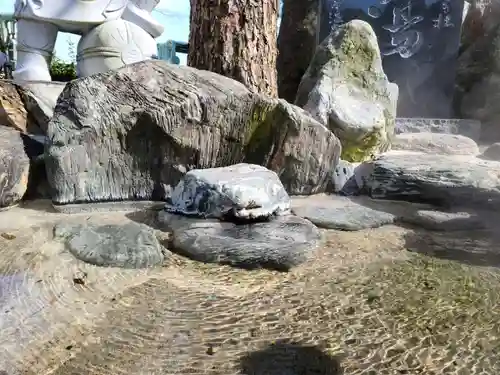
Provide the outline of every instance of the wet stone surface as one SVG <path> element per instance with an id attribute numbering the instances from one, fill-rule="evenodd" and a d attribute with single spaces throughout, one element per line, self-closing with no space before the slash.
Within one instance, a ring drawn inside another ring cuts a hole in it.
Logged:
<path id="1" fill-rule="evenodd" d="M 292 215 L 281 216 L 271 220 L 259 223 L 245 224 L 236 224 L 214 220 L 194 219 L 161 211 L 159 215 L 159 220 L 165 228 L 172 231 L 173 237 L 171 246 L 172 250 L 188 257 L 202 262 L 226 264 L 249 269 L 266 268 L 285 271 L 306 261 L 320 243 L 321 235 L 318 229 L 309 221 Z"/>

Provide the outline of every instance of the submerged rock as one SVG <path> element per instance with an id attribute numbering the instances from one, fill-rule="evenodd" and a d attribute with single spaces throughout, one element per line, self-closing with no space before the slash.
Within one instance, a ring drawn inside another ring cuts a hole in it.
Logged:
<path id="1" fill-rule="evenodd" d="M 346 197 L 334 195 L 319 195 L 305 197 L 292 197 L 292 210 L 295 215 L 309 220 L 320 228 L 353 231 L 379 227 L 390 224 L 399 224 L 410 225 L 433 231 L 448 231 L 477 230 L 486 228 L 482 215 L 473 212 L 457 211 L 449 212 L 441 210 L 435 206 L 410 202 L 372 199 L 366 196 Z"/>
<path id="2" fill-rule="evenodd" d="M 381 227 L 381 226 L 394 223 L 396 216 L 390 213 L 374 209 L 358 203 L 353 198 L 332 195 L 318 199 L 292 199 L 292 209 L 294 214 L 310 221 L 319 227 L 327 229 L 333 229 L 349 231 L 356 231 L 364 229 Z"/>
<path id="3" fill-rule="evenodd" d="M 476 230 L 484 229 L 485 225 L 480 218 L 467 212 L 445 212 L 434 210 L 418 210 L 415 214 L 404 217 L 401 221 L 405 223 L 414 225 L 432 231 L 453 231 Z"/>
<path id="4" fill-rule="evenodd" d="M 431 154 L 460 155 L 475 155 L 479 154 L 479 148 L 476 142 L 470 138 L 461 135 L 449 134 L 444 134 L 428 132 L 421 132 L 419 133 L 409 133 L 399 134 L 395 136 L 392 149 L 395 150 L 402 150 L 420 152 Z"/>
<path id="5" fill-rule="evenodd" d="M 122 225 L 98 225 L 84 224 L 80 225 L 64 224 L 58 224 L 54 230 L 55 237 L 64 239 L 67 248 L 75 257 L 85 262 L 99 266 L 130 268 L 144 268 L 156 266 L 163 263 L 164 257 L 161 246 L 153 230 L 145 225 L 134 223 L 129 223 Z"/>
<path id="6" fill-rule="evenodd" d="M 194 219 L 161 211 L 159 215 L 159 221 L 172 232 L 172 250 L 195 260 L 203 262 L 225 264 L 249 269 L 264 268 L 286 271 L 306 261 L 312 255 L 315 248 L 319 245 L 321 238 L 320 232 L 310 221 L 291 215 L 281 216 L 267 222 L 244 224 L 236 224 L 207 219 Z"/>

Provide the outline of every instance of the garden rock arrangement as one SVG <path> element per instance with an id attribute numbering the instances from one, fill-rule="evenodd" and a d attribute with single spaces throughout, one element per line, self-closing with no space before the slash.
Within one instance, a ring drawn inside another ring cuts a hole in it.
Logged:
<path id="1" fill-rule="evenodd" d="M 428 133 L 398 135 L 395 145 L 404 150 L 396 150 L 380 155 L 373 160 L 354 167 L 344 169 L 348 175 L 343 176 L 344 186 L 336 186 L 344 195 L 366 194 L 375 199 L 395 199 L 434 204 L 448 208 L 467 206 L 476 208 L 495 209 L 500 201 L 500 176 L 498 172 L 500 163 L 487 157 L 492 153 L 495 146 L 481 154 L 473 141 L 462 136 Z"/>
<path id="2" fill-rule="evenodd" d="M 312 194 L 326 191 L 330 181 L 329 175 L 338 162 L 341 150 L 340 143 L 333 133 L 301 109 L 286 102 L 251 93 L 246 87 L 238 82 L 211 72 L 171 65 L 162 61 L 151 61 L 131 65 L 119 70 L 80 79 L 69 83 L 60 97 L 48 130 L 49 143 L 46 153 L 46 165 L 53 189 L 53 201 L 58 204 L 89 202 L 131 200 L 164 200 L 189 169 L 222 167 L 240 163 L 259 164 L 276 172 L 289 194 Z"/>
<path id="3" fill-rule="evenodd" d="M 318 47 L 309 67 L 301 81 L 295 103 L 309 112 L 319 121 L 329 127 L 339 138 L 342 144 L 342 159 L 353 162 L 360 162 L 368 159 L 372 156 L 388 150 L 390 146 L 390 140 L 394 132 L 394 125 L 398 92 L 397 85 L 390 83 L 382 68 L 382 61 L 376 35 L 369 24 L 360 20 L 354 20 L 333 31 Z"/>
<path id="4" fill-rule="evenodd" d="M 287 270 L 307 260 L 321 241 L 320 231 L 309 221 L 290 214 L 290 198 L 275 173 L 261 166 L 245 164 L 239 164 L 234 166 L 191 171 L 187 173 L 169 198 L 165 209 L 161 211 L 158 218 L 167 230 L 172 232 L 172 248 L 193 259 L 205 262 L 214 262 L 248 268 L 269 268 L 277 270 Z"/>
<path id="5" fill-rule="evenodd" d="M 156 61 L 133 64 L 119 70 L 75 80 L 64 86 L 55 84 L 45 91 L 35 84 L 2 82 L 0 138 L 0 207 L 8 207 L 30 197 L 50 197 L 55 207 L 92 207 L 98 204 L 111 208 L 114 202 L 129 202 L 131 207 L 141 201 L 159 201 L 162 207 L 155 215 L 155 224 L 170 235 L 167 248 L 197 260 L 250 268 L 266 267 L 285 271 L 308 260 L 322 240 L 320 228 L 353 231 L 393 224 L 403 224 L 444 231 L 481 228 L 486 224 L 475 215 L 476 210 L 496 210 L 500 203 L 500 163 L 496 144 L 481 153 L 476 140 L 465 135 L 479 133 L 477 123 L 438 122 L 420 130 L 405 119 L 394 136 L 396 88 L 385 77 L 373 31 L 365 22 L 352 21 L 330 35 L 319 48 L 300 86 L 296 103 L 304 108 L 251 92 L 240 83 L 213 73 Z M 75 257 L 95 265 L 128 268 L 146 268 L 160 265 L 167 258 L 153 232 L 140 223 L 128 226 L 77 224 L 56 227 L 55 235 Z M 62 89 L 56 105 L 53 97 Z"/>

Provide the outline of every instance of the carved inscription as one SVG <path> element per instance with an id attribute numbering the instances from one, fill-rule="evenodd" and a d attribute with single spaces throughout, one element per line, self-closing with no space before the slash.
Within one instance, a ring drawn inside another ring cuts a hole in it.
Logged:
<path id="1" fill-rule="evenodd" d="M 407 0 L 403 5 L 394 6 L 393 11 L 393 22 L 389 25 L 384 25 L 381 27 L 391 33 L 390 48 L 382 50 L 382 55 L 387 56 L 398 54 L 402 58 L 407 59 L 419 52 L 424 40 L 423 33 L 412 28 L 424 20 L 423 16 L 414 14 L 411 0 Z M 389 0 L 381 0 L 381 1 L 389 3 Z"/>
<path id="2" fill-rule="evenodd" d="M 377 35 L 383 66 L 388 78 L 399 85 L 398 116 L 409 117 L 445 117 L 450 116 L 457 58 L 460 42 L 460 32 L 464 0 L 320 0 L 320 21 L 318 39 L 324 38 L 341 25 L 354 19 L 360 19 L 369 23 Z"/>
<path id="3" fill-rule="evenodd" d="M 382 25 L 382 28 L 390 33 L 390 48 L 382 48 L 382 55 L 387 56 L 398 54 L 402 58 L 409 58 L 416 54 L 420 49 L 424 41 L 423 32 L 413 29 L 413 27 L 424 20 L 423 16 L 414 14 L 411 0 L 398 1 L 392 0 L 379 0 L 380 6 L 384 7 L 392 6 L 393 11 L 392 24 Z M 368 8 L 367 13 L 370 17 L 376 19 L 381 17 L 383 13 L 381 9 L 374 4 Z"/>
<path id="4" fill-rule="evenodd" d="M 433 25 L 434 27 L 439 29 L 453 27 L 455 26 L 453 22 L 452 21 L 452 14 L 451 1 L 449 0 L 442 0 L 440 6 L 440 10 L 439 14 L 437 18 L 433 20 Z"/>

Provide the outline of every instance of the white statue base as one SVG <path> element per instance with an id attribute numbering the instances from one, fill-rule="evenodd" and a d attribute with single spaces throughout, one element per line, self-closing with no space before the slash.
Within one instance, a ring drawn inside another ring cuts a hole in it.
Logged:
<path id="1" fill-rule="evenodd" d="M 58 30 L 58 26 L 48 23 L 43 23 L 25 19 L 21 19 L 17 21 L 17 59 L 16 68 L 12 73 L 14 79 L 23 80 L 32 80 L 51 81 L 50 70 L 49 68 L 57 36 Z"/>
<path id="2" fill-rule="evenodd" d="M 157 45 L 155 39 L 140 27 L 127 21 L 121 19 L 108 22 L 96 27 L 81 39 L 78 45 L 77 52 L 77 75 L 81 77 L 118 69 L 126 65 L 146 60 L 151 60 L 157 53 Z"/>
<path id="3" fill-rule="evenodd" d="M 128 64 L 152 58 L 157 52 L 155 39 L 163 33 L 164 27 L 151 17 L 151 13 L 160 0 L 15 0 L 15 16 L 17 20 L 17 57 L 16 70 L 12 73 L 15 80 L 35 80 L 50 81 L 50 62 L 53 55 L 58 31 L 83 35 L 78 47 L 77 64 L 77 75 L 81 77 L 121 67 Z"/>

